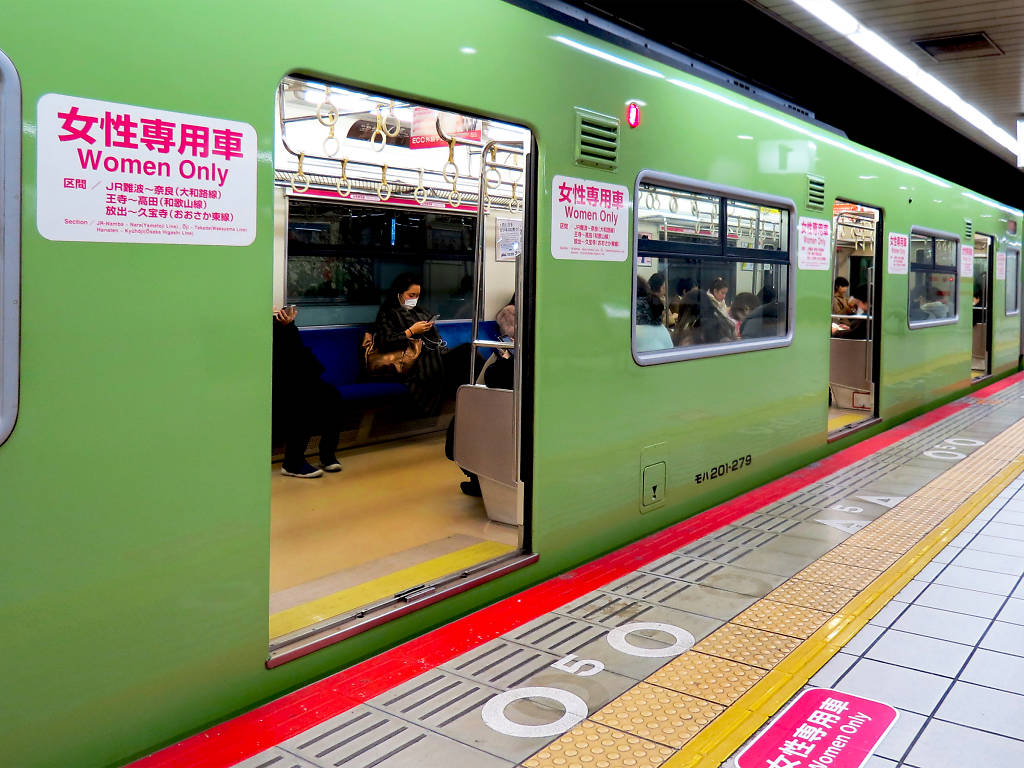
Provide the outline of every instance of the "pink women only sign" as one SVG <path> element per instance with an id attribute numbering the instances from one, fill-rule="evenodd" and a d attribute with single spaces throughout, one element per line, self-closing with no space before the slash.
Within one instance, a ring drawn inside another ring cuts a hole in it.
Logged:
<path id="1" fill-rule="evenodd" d="M 886 704 L 830 689 L 812 689 L 802 693 L 771 725 L 736 758 L 738 768 L 861 768 L 898 717 L 897 710 Z"/>

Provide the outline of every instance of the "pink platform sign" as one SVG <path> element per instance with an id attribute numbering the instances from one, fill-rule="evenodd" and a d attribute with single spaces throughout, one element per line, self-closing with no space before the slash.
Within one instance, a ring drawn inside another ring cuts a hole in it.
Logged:
<path id="1" fill-rule="evenodd" d="M 789 705 L 762 734 L 735 758 L 738 768 L 858 768 L 865 763 L 897 718 L 898 712 L 890 705 L 830 689 L 812 689 L 804 692 Z"/>

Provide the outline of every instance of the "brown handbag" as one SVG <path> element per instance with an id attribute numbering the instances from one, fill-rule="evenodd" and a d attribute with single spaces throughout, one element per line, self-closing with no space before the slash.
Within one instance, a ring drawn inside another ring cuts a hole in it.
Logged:
<path id="1" fill-rule="evenodd" d="M 366 332 L 361 345 L 364 351 L 365 368 L 368 375 L 380 376 L 389 375 L 405 375 L 411 370 L 422 350 L 422 340 L 417 338 L 412 340 L 407 348 L 388 352 L 377 351 L 373 334 Z"/>

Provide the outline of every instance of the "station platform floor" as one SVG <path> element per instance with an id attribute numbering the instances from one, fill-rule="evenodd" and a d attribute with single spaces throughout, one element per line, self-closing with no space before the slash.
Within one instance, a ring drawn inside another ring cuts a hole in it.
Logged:
<path id="1" fill-rule="evenodd" d="M 135 768 L 186 766 L 190 768 L 412 768 L 598 768 L 717 768 L 961 767 L 1011 768 L 1024 763 L 1024 374 L 1017 374 L 853 446 L 725 504 L 138 761 Z"/>

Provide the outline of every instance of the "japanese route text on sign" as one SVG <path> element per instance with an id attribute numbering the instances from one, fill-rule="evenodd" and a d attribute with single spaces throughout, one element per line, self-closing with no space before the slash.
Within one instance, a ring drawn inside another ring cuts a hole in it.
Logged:
<path id="1" fill-rule="evenodd" d="M 803 217 L 799 218 L 798 268 L 812 270 L 829 270 L 831 259 L 830 249 L 831 221 Z"/>
<path id="2" fill-rule="evenodd" d="M 1001 251 L 996 253 L 996 271 L 995 278 L 998 280 L 1006 280 L 1006 253 Z"/>
<path id="3" fill-rule="evenodd" d="M 974 250 L 973 246 L 961 245 L 960 277 L 965 278 L 971 278 L 974 274 L 973 268 Z"/>
<path id="4" fill-rule="evenodd" d="M 908 274 L 909 266 L 909 236 L 902 234 L 890 233 L 888 240 L 888 274 Z"/>
<path id="5" fill-rule="evenodd" d="M 256 132 L 249 124 L 57 94 L 46 94 L 38 101 L 37 226 L 42 235 L 50 240 L 244 246 L 252 243 L 256 234 Z"/>
<path id="6" fill-rule="evenodd" d="M 887 704 L 829 689 L 812 689 L 804 692 L 753 742 L 736 759 L 737 768 L 859 768 L 869 757 L 897 718 L 897 710 Z"/>
<path id="7" fill-rule="evenodd" d="M 624 261 L 628 256 L 629 200 L 627 187 L 556 175 L 552 184 L 552 219 L 551 242 L 552 255 L 557 259 Z"/>

